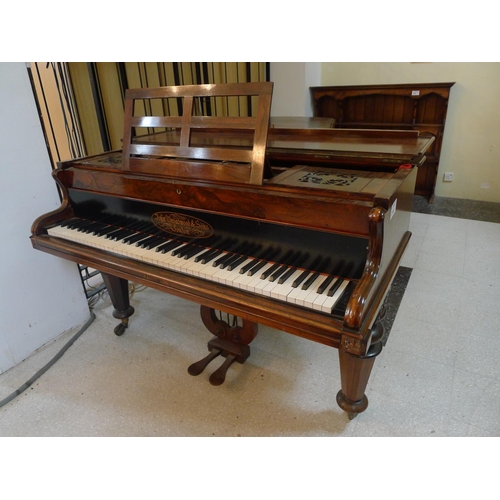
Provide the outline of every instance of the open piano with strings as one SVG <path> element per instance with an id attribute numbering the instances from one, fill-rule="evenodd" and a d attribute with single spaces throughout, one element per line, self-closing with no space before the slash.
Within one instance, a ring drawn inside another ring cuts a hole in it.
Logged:
<path id="1" fill-rule="evenodd" d="M 210 384 L 221 385 L 232 362 L 243 363 L 250 354 L 250 344 L 262 324 L 338 349 L 342 381 L 336 402 L 351 418 L 368 408 L 365 390 L 375 358 L 381 351 L 383 303 L 411 235 L 408 229 L 416 173 L 433 138 L 420 136 L 416 131 L 392 131 L 269 127 L 272 82 L 260 83 L 181 86 L 127 90 L 126 94 L 123 149 L 59 163 L 53 174 L 63 198 L 59 209 L 39 217 L 33 224 L 31 240 L 34 248 L 100 270 L 119 320 L 114 333 L 122 336 L 134 311 L 128 292 L 129 280 L 201 304 L 201 321 L 212 334 L 207 356 L 188 367 L 190 375 L 198 375 L 217 358 L 225 360 L 210 376 Z M 226 99 L 251 100 L 253 116 L 206 116 L 206 103 Z M 174 101 L 180 111 L 175 117 L 165 110 Z M 224 321 L 217 312 L 230 314 L 234 321 Z"/>

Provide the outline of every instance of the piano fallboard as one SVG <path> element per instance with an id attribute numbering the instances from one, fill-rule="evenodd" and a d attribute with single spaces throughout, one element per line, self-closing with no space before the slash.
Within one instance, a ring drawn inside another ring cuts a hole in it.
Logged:
<path id="1" fill-rule="evenodd" d="M 231 289 L 237 288 L 334 316 L 342 321 L 350 294 L 363 273 L 367 257 L 368 239 L 349 237 L 329 232 L 322 232 L 234 218 L 186 210 L 172 209 L 165 211 L 164 207 L 84 193 L 73 193 L 75 217 L 46 229 L 49 235 L 99 249 L 109 253 L 226 285 Z"/>

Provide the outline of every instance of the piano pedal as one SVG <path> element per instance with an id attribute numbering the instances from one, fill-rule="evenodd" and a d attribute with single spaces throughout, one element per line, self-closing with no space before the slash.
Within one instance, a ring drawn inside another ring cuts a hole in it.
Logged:
<path id="1" fill-rule="evenodd" d="M 188 373 L 193 376 L 196 376 L 202 373 L 207 366 L 212 361 L 222 353 L 222 349 L 213 348 L 210 352 L 206 357 L 190 365 L 188 369 Z"/>
<path id="2" fill-rule="evenodd" d="M 223 364 L 214 372 L 212 374 L 209 378 L 210 384 L 214 386 L 218 386 L 222 384 L 225 380 L 226 375 L 227 371 L 232 364 L 237 360 L 237 356 L 232 354 L 228 354 Z"/>
<path id="3" fill-rule="evenodd" d="M 235 361 L 243 364 L 250 354 L 250 348 L 248 344 L 257 336 L 258 324 L 246 320 L 242 320 L 242 326 L 238 325 L 236 319 L 225 321 L 218 318 L 215 310 L 206 306 L 201 306 L 200 312 L 203 323 L 208 330 L 216 336 L 208 342 L 208 346 L 209 354 L 204 358 L 196 362 L 189 366 L 188 371 L 190 375 L 196 376 L 202 373 L 207 366 L 217 357 L 221 355 L 227 359 L 222 364 L 209 378 L 210 384 L 216 386 L 221 385 L 225 380 L 228 369 Z"/>
<path id="4" fill-rule="evenodd" d="M 196 376 L 202 373 L 207 366 L 216 358 L 220 355 L 226 358 L 222 365 L 216 371 L 212 373 L 209 379 L 210 384 L 216 386 L 221 385 L 225 380 L 227 372 L 230 366 L 236 361 L 243 364 L 250 354 L 250 347 L 247 345 L 241 345 L 215 336 L 208 344 L 208 348 L 210 352 L 206 357 L 196 362 L 189 366 L 188 371 L 190 375 Z"/>

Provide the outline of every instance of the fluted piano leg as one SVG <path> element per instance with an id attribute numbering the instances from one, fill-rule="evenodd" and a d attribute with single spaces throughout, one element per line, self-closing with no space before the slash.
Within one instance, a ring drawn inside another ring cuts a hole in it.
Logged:
<path id="1" fill-rule="evenodd" d="M 366 355 L 362 356 L 356 355 L 339 348 L 339 354 L 341 377 L 341 383 L 342 389 L 338 393 L 336 399 L 338 404 L 343 410 L 347 412 L 349 419 L 353 419 L 360 413 L 366 410 L 368 406 L 368 400 L 365 394 L 366 387 L 373 367 L 376 356 L 382 351 L 382 344 L 380 341 L 383 335 L 383 325 L 377 322 L 372 331 L 372 343 Z"/>
<path id="2" fill-rule="evenodd" d="M 128 326 L 129 318 L 134 312 L 134 308 L 130 305 L 130 301 L 128 287 L 128 281 L 118 277 L 101 272 L 105 284 L 114 307 L 113 316 L 122 322 L 115 327 L 114 332 L 117 336 L 122 336 Z"/>

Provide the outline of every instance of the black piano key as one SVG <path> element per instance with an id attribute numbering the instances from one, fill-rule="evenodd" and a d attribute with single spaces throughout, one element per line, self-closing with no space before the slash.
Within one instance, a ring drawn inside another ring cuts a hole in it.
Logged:
<path id="1" fill-rule="evenodd" d="M 119 229 L 117 232 L 111 233 L 105 236 L 105 238 L 112 240 L 117 241 L 131 235 L 135 233 L 134 231 L 127 229 Z"/>
<path id="2" fill-rule="evenodd" d="M 170 240 L 156 248 L 156 252 L 166 253 L 180 244 L 179 242 L 182 242 L 179 237 L 177 237 Z"/>
<path id="3" fill-rule="evenodd" d="M 227 270 L 230 271 L 235 269 L 241 264 L 246 261 L 249 257 L 245 255 L 241 255 L 243 256 L 237 256 L 237 258 L 227 263 Z"/>
<path id="4" fill-rule="evenodd" d="M 309 276 L 302 286 L 302 288 L 303 290 L 307 290 L 317 278 L 320 274 L 319 272 L 315 272 L 310 276 Z"/>
<path id="5" fill-rule="evenodd" d="M 213 235 L 208 238 L 194 238 L 191 240 L 191 244 L 185 246 L 179 249 L 179 256 L 187 260 L 205 250 L 212 250 L 214 245 L 223 238 L 220 236 Z"/>
<path id="6" fill-rule="evenodd" d="M 250 258 L 254 257 L 257 252 L 261 250 L 262 245 L 258 244 L 252 244 L 243 255 L 238 255 L 235 259 L 231 261 L 226 263 L 229 271 L 233 270 L 245 261 Z M 242 273 L 242 270 L 239 271 Z"/>
<path id="7" fill-rule="evenodd" d="M 165 238 L 160 236 L 157 236 L 157 237 L 145 245 L 144 244 L 144 248 L 149 249 L 153 249 L 162 244 L 165 242 Z"/>
<path id="8" fill-rule="evenodd" d="M 331 274 L 324 280 L 318 288 L 317 291 L 318 294 L 322 294 L 328 287 L 330 284 L 335 278 L 336 277 L 332 274 Z"/>
<path id="9" fill-rule="evenodd" d="M 97 224 L 99 224 L 95 221 L 86 219 L 88 220 L 82 220 L 79 222 L 75 222 L 73 225 L 69 226 L 72 229 L 74 229 L 78 231 L 82 231 Z"/>
<path id="10" fill-rule="evenodd" d="M 343 282 L 343 278 L 338 278 L 336 282 L 331 286 L 327 293 L 328 296 L 332 297 L 342 283 Z"/>
<path id="11" fill-rule="evenodd" d="M 346 310 L 347 304 L 354 289 L 356 285 L 356 282 L 350 282 L 347 286 L 339 299 L 335 304 L 332 310 L 332 314 L 339 317 L 343 318 Z"/>
<path id="12" fill-rule="evenodd" d="M 241 254 L 229 254 L 227 258 L 222 262 L 220 264 L 220 268 L 223 269 L 228 269 L 231 264 L 242 257 Z"/>
<path id="13" fill-rule="evenodd" d="M 241 254 L 247 251 L 250 246 L 250 244 L 248 241 L 244 241 L 240 243 L 235 245 L 234 245 L 231 251 L 235 254 Z"/>
<path id="14" fill-rule="evenodd" d="M 219 260 L 218 265 L 223 269 L 227 268 L 229 264 L 238 259 L 250 249 L 252 245 L 248 241 L 244 241 L 233 249 L 226 256 Z"/>
<path id="15" fill-rule="evenodd" d="M 106 225 L 108 224 L 104 224 L 101 222 L 95 222 L 95 221 L 88 224 L 82 225 L 76 230 L 82 233 L 90 233 L 95 229 L 102 229 L 110 226 Z"/>
<path id="16" fill-rule="evenodd" d="M 224 249 L 227 250 L 227 253 L 218 258 L 213 264 L 214 267 L 221 266 L 221 267 L 230 259 L 249 244 L 246 242 L 238 243 L 238 240 L 234 240 L 233 244 Z"/>
<path id="17" fill-rule="evenodd" d="M 108 234 L 117 230 L 118 228 L 111 226 L 106 226 L 100 229 L 94 229 L 92 232 L 92 234 L 99 236 L 104 236 Z"/>
<path id="18" fill-rule="evenodd" d="M 223 254 L 212 263 L 213 267 L 217 267 L 219 266 L 223 267 L 225 262 L 233 257 L 235 255 L 231 252 L 229 252 L 224 254 Z"/>
<path id="19" fill-rule="evenodd" d="M 209 248 L 204 252 L 196 257 L 195 258 L 195 262 L 205 263 L 208 262 L 214 258 L 215 258 L 216 252 L 218 251 L 211 248 Z M 209 260 L 204 260 L 207 259 Z"/>
<path id="20" fill-rule="evenodd" d="M 279 278 L 278 282 L 279 284 L 283 284 L 296 272 L 298 268 L 294 266 L 295 267 L 291 267 Z"/>
<path id="21" fill-rule="evenodd" d="M 150 222 L 138 221 L 136 222 L 126 226 L 127 229 L 131 229 L 135 232 L 141 232 L 146 231 L 147 228 L 150 227 Z"/>
<path id="22" fill-rule="evenodd" d="M 110 227 L 106 224 L 100 223 L 96 223 L 81 229 L 80 231 L 87 234 L 90 234 L 99 236 L 100 231 L 103 231 Z"/>
<path id="23" fill-rule="evenodd" d="M 81 225 L 89 224 L 95 222 L 95 221 L 78 217 L 66 221 L 66 227 L 73 229 Z"/>
<path id="24" fill-rule="evenodd" d="M 139 248 L 145 248 L 151 243 L 155 241 L 157 237 L 155 236 L 151 236 L 145 235 L 146 237 L 141 240 L 137 241 L 136 244 Z"/>
<path id="25" fill-rule="evenodd" d="M 183 256 L 183 252 L 192 248 L 192 244 L 187 239 L 182 242 L 186 244 L 182 246 L 177 246 L 176 248 L 172 249 L 171 255 L 174 256 L 182 257 Z"/>
<path id="26" fill-rule="evenodd" d="M 168 253 L 172 251 L 178 247 L 182 246 L 186 244 L 187 243 L 183 240 L 177 239 L 179 240 L 176 240 L 166 244 L 160 251 L 162 253 Z"/>
<path id="27" fill-rule="evenodd" d="M 219 256 L 224 253 L 223 250 L 217 249 L 215 250 L 213 250 L 207 254 L 204 258 L 199 261 L 199 262 L 203 264 L 207 264 L 209 263 Z"/>
<path id="28" fill-rule="evenodd" d="M 190 241 L 186 242 L 187 244 L 179 249 L 176 253 L 177 256 L 181 258 L 187 258 L 187 256 L 196 254 L 200 252 L 203 248 L 199 243 L 197 243 L 198 239 L 197 238 Z M 174 252 L 171 253 L 174 254 Z"/>
<path id="29" fill-rule="evenodd" d="M 62 227 L 68 227 L 73 224 L 80 220 L 79 218 L 72 218 L 64 221 L 59 224 Z"/>
<path id="30" fill-rule="evenodd" d="M 270 281 L 272 282 L 279 278 L 282 274 L 286 273 L 291 270 L 294 272 L 296 268 L 290 268 L 290 266 L 295 266 L 298 261 L 302 260 L 303 255 L 300 251 L 290 253 L 289 258 L 285 255 L 282 260 L 283 265 L 273 272 L 269 278 Z"/>
<path id="31" fill-rule="evenodd" d="M 281 284 L 285 283 L 298 269 L 304 262 L 309 256 L 309 254 L 307 253 L 303 254 L 299 252 L 300 255 L 299 255 L 297 259 L 294 259 L 292 266 L 283 275 L 279 278 L 278 283 Z M 297 285 L 292 284 L 292 287 L 296 287 Z M 304 278 L 305 280 L 305 275 Z"/>
<path id="32" fill-rule="evenodd" d="M 143 233 L 138 233 L 136 232 L 131 235 L 127 237 L 123 238 L 123 243 L 127 244 L 131 244 L 135 242 L 136 241 L 138 241 L 139 237 L 143 237 Z"/>
<path id="33" fill-rule="evenodd" d="M 281 248 L 270 247 L 270 252 L 264 252 L 266 255 L 266 260 L 260 260 L 260 256 L 258 261 L 248 270 L 247 274 L 250 276 L 254 275 L 263 267 L 272 261 L 273 261 L 276 256 L 281 252 Z"/>
<path id="34" fill-rule="evenodd" d="M 238 266 L 243 262 L 249 258 L 253 257 L 262 247 L 262 245 L 253 243 L 247 243 L 243 248 L 239 250 L 237 255 L 231 259 L 225 262 L 224 266 L 226 266 L 228 270 L 231 270 Z"/>
<path id="35" fill-rule="evenodd" d="M 134 244 L 143 239 L 144 239 L 149 236 L 148 234 L 144 233 L 135 233 L 137 234 L 131 236 L 124 239 L 123 242 L 127 244 Z"/>
<path id="36" fill-rule="evenodd" d="M 283 266 L 279 263 L 277 263 L 273 265 L 261 274 L 261 279 L 264 280 L 271 276 L 276 270 L 282 267 Z"/>
<path id="37" fill-rule="evenodd" d="M 294 281 L 292 285 L 294 288 L 299 286 L 311 273 L 311 271 L 307 269 L 303 271 L 302 274 L 297 277 Z"/>
<path id="38" fill-rule="evenodd" d="M 268 262 L 263 260 L 262 261 L 258 261 L 258 263 L 251 268 L 248 272 L 248 276 L 252 276 L 257 272 L 263 267 L 268 264 Z"/>
<path id="39" fill-rule="evenodd" d="M 210 258 L 210 256 L 214 255 L 216 251 L 212 248 L 209 248 L 204 252 L 196 257 L 195 258 L 195 262 L 205 263 L 205 258 Z"/>
<path id="40" fill-rule="evenodd" d="M 274 247 L 266 247 L 263 251 L 250 262 L 248 263 L 240 269 L 240 274 L 243 274 L 247 272 L 254 266 L 259 263 L 261 259 L 265 259 L 274 251 Z"/>
<path id="41" fill-rule="evenodd" d="M 187 260 L 188 259 L 189 259 L 193 256 L 202 251 L 205 247 L 202 246 L 198 244 L 196 245 L 192 245 L 194 246 L 190 249 L 183 252 L 183 258 Z"/>
<path id="42" fill-rule="evenodd" d="M 291 269 L 290 267 L 283 265 L 285 266 L 282 266 L 273 273 L 272 274 L 269 278 L 269 281 L 273 282 L 286 272 Z"/>
<path id="43" fill-rule="evenodd" d="M 263 273 L 264 278 L 265 280 L 268 276 L 270 281 L 273 281 L 288 269 L 288 264 L 295 259 L 295 253 L 291 250 L 289 250 L 279 259 L 277 263 Z"/>
<path id="44" fill-rule="evenodd" d="M 304 271 L 300 276 L 295 279 L 292 285 L 292 287 L 298 287 L 314 270 L 315 272 L 318 265 L 322 261 L 322 257 L 320 256 L 316 256 L 310 266 L 306 269 Z"/>
<path id="45" fill-rule="evenodd" d="M 211 261 L 216 258 L 220 255 L 226 250 L 234 245 L 236 239 L 228 238 L 222 242 L 217 248 L 211 249 L 195 259 L 195 262 L 199 262 L 203 264 L 209 263 Z"/>
<path id="46" fill-rule="evenodd" d="M 202 262 L 202 260 L 212 254 L 215 250 L 214 248 L 208 247 L 206 251 L 196 257 L 195 258 L 195 262 Z M 227 244 L 228 239 L 226 239 L 222 241 L 219 246 L 224 245 L 226 242 Z"/>
<path id="47" fill-rule="evenodd" d="M 240 274 L 244 274 L 246 272 L 259 262 L 259 259 L 255 258 L 240 269 Z"/>

